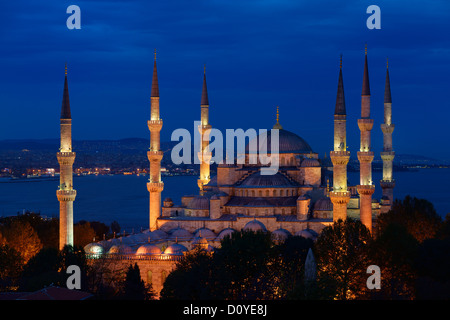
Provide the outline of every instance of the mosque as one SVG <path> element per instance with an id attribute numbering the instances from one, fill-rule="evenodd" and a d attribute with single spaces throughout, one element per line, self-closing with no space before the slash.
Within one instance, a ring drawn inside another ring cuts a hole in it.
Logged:
<path id="1" fill-rule="evenodd" d="M 155 55 L 151 93 L 151 110 L 148 125 L 150 133 L 150 147 L 147 153 L 150 164 L 149 180 L 147 187 L 149 194 L 149 228 L 141 233 L 88 244 L 85 248 L 88 259 L 104 258 L 116 267 L 137 263 L 143 280 L 152 284 L 154 291 L 159 293 L 167 276 L 179 260 L 183 259 L 184 253 L 196 247 L 213 252 L 223 238 L 238 230 L 248 230 L 270 232 L 276 241 L 282 241 L 292 235 L 315 239 L 325 227 L 340 219 L 350 217 L 358 219 L 371 231 L 378 214 L 391 210 L 395 182 L 392 175 L 394 152 L 392 148 L 392 133 L 395 127 L 391 122 L 391 97 L 388 67 L 386 73 L 384 104 L 384 122 L 381 126 L 384 143 L 381 155 L 383 162 L 383 178 L 380 182 L 383 196 L 379 201 L 372 198 L 375 188 L 372 179 L 372 163 L 374 156 L 370 140 L 374 121 L 370 117 L 370 91 L 367 52 L 366 47 L 361 100 L 361 118 L 357 120 L 360 131 L 360 148 L 357 154 L 360 165 L 360 185 L 347 186 L 347 166 L 350 156 L 346 142 L 346 112 L 341 57 L 334 117 L 334 142 L 330 157 L 332 165 L 331 187 L 324 173 L 324 165 L 318 155 L 307 142 L 298 135 L 285 129 L 280 123 L 278 110 L 274 129 L 278 130 L 279 147 L 278 154 L 279 169 L 275 174 L 269 175 L 262 174 L 263 164 L 249 161 L 252 153 L 247 145 L 244 164 L 219 163 L 217 167 L 217 175 L 210 178 L 210 167 L 211 153 L 208 148 L 209 106 L 205 72 L 201 100 L 201 123 L 198 128 L 202 136 L 200 159 L 199 194 L 183 196 L 178 204 L 168 197 L 161 202 L 161 193 L 164 187 L 161 177 L 161 161 L 164 153 L 160 150 L 160 134 L 163 124 L 160 115 L 158 74 Z M 61 117 L 61 148 L 57 155 L 61 170 L 60 185 L 57 195 L 60 205 L 60 246 L 73 243 L 73 203 L 77 192 L 73 189 L 72 170 L 75 154 L 72 150 L 70 107 L 66 71 Z M 271 147 L 271 133 L 270 129 L 264 138 Z M 258 141 L 264 137 L 257 136 Z"/>

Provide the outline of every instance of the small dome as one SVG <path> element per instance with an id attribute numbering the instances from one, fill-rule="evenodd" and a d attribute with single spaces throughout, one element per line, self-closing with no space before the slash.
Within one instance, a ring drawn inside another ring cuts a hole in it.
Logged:
<path id="1" fill-rule="evenodd" d="M 168 237 L 167 233 L 160 229 L 158 229 L 149 233 L 152 240 L 157 240 L 166 239 Z"/>
<path id="2" fill-rule="evenodd" d="M 170 237 L 171 239 L 184 240 L 189 240 L 192 238 L 192 234 L 185 229 L 181 228 L 176 228 L 169 231 Z"/>
<path id="3" fill-rule="evenodd" d="M 305 158 L 301 163 L 301 167 L 320 167 L 320 164 L 318 160 L 317 159 L 309 158 Z"/>
<path id="4" fill-rule="evenodd" d="M 200 228 L 202 229 L 198 229 L 194 234 L 194 237 L 200 237 L 204 238 L 208 240 L 212 240 L 216 238 L 216 234 L 211 230 L 207 228 Z"/>
<path id="5" fill-rule="evenodd" d="M 316 202 L 314 206 L 314 210 L 323 211 L 332 211 L 333 209 L 333 205 L 329 197 L 325 197 L 321 198 Z"/>
<path id="6" fill-rule="evenodd" d="M 136 253 L 136 255 L 152 255 L 161 254 L 161 252 L 160 248 L 155 245 L 151 244 L 146 244 L 139 247 Z"/>
<path id="7" fill-rule="evenodd" d="M 251 231 L 258 232 L 256 231 L 261 231 L 265 232 L 266 230 L 266 226 L 265 228 L 264 224 L 259 221 L 255 220 L 249 222 L 244 226 L 243 230 L 246 231 L 250 230 Z"/>
<path id="8" fill-rule="evenodd" d="M 174 204 L 171 198 L 166 198 L 163 203 L 163 206 L 166 207 L 172 207 Z"/>
<path id="9" fill-rule="evenodd" d="M 299 231 L 294 235 L 299 236 L 301 236 L 305 238 L 314 240 L 318 235 L 316 232 L 310 229 L 306 229 Z"/>
<path id="10" fill-rule="evenodd" d="M 290 232 L 285 229 L 280 228 L 272 232 L 272 238 L 276 241 L 285 241 L 291 234 Z"/>
<path id="11" fill-rule="evenodd" d="M 103 246 L 98 243 L 91 243 L 87 245 L 84 248 L 85 253 L 90 254 L 95 254 L 100 255 L 104 253 L 104 249 Z"/>
<path id="12" fill-rule="evenodd" d="M 235 230 L 231 228 L 225 228 L 227 229 L 223 229 L 218 235 L 216 239 L 218 241 L 220 241 L 224 239 L 224 237 L 228 236 L 231 237 L 231 234 L 236 231 Z"/>
<path id="13" fill-rule="evenodd" d="M 173 244 L 166 248 L 166 249 L 164 252 L 164 254 L 173 255 L 183 255 L 183 253 L 188 251 L 186 247 L 182 245 L 177 243 L 173 243 Z"/>
<path id="14" fill-rule="evenodd" d="M 133 252 L 133 250 L 128 246 L 124 244 L 120 244 L 118 245 L 114 245 L 109 249 L 108 254 L 132 254 Z"/>
<path id="15" fill-rule="evenodd" d="M 189 209 L 194 209 L 209 210 L 209 204 L 210 206 L 209 198 L 204 196 L 196 196 L 190 201 L 187 207 Z"/>

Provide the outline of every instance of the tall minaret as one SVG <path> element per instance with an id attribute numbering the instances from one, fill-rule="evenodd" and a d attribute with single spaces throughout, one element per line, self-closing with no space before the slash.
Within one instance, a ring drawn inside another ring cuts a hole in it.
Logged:
<path id="1" fill-rule="evenodd" d="M 147 185 L 150 200 L 149 205 L 149 227 L 150 231 L 157 229 L 157 220 L 160 216 L 161 212 L 161 193 L 164 187 L 164 184 L 161 180 L 161 161 L 163 157 L 163 153 L 160 149 L 160 132 L 162 128 L 163 122 L 160 118 L 159 101 L 159 92 L 156 59 L 156 49 L 155 52 L 154 65 L 151 92 L 151 112 L 150 119 L 148 122 L 148 127 L 150 131 L 150 148 L 147 154 L 150 164 L 149 181 Z"/>
<path id="2" fill-rule="evenodd" d="M 371 131 L 373 127 L 373 119 L 370 119 L 370 92 L 368 68 L 367 53 L 367 45 L 365 51 L 365 60 L 362 91 L 361 100 L 361 119 L 358 119 L 358 124 L 361 134 L 360 150 L 357 154 L 360 165 L 360 185 L 357 186 L 357 190 L 360 196 L 360 218 L 362 223 L 372 232 L 372 196 L 375 190 L 375 187 L 372 182 L 372 163 L 374 156 L 373 152 L 371 150 Z"/>
<path id="3" fill-rule="evenodd" d="M 67 64 L 65 70 L 65 79 L 61 112 L 60 123 L 60 150 L 57 154 L 57 158 L 60 166 L 60 183 L 59 188 L 56 193 L 58 201 L 60 202 L 60 220 L 59 243 L 59 248 L 62 249 L 65 245 L 69 245 L 73 246 L 74 242 L 73 235 L 73 202 L 76 196 L 76 190 L 73 189 L 73 169 L 72 167 L 76 156 L 75 152 L 72 152 L 72 137 L 71 128 L 72 122 L 69 98 L 67 75 Z"/>
<path id="4" fill-rule="evenodd" d="M 394 130 L 394 124 L 392 124 L 392 104 L 391 95 L 389 74 L 388 63 L 387 64 L 386 77 L 384 101 L 384 124 L 381 124 L 381 129 L 383 133 L 383 150 L 381 153 L 381 157 L 383 161 L 383 177 L 380 182 L 382 190 L 383 197 L 387 197 L 389 200 L 389 206 L 382 206 L 382 212 L 387 212 L 391 208 L 393 201 L 393 189 L 395 186 L 395 181 L 393 178 L 393 161 L 395 154 L 392 147 L 392 134 Z"/>
<path id="5" fill-rule="evenodd" d="M 204 70 L 203 84 L 201 102 L 201 123 L 198 128 L 200 133 L 201 141 L 200 145 L 201 149 L 198 155 L 200 162 L 200 176 L 197 182 L 200 190 L 200 194 L 203 195 L 204 191 L 203 186 L 210 182 L 210 167 L 211 153 L 209 150 L 209 137 L 211 126 L 209 123 L 209 104 L 206 81 L 206 66 Z"/>
<path id="6" fill-rule="evenodd" d="M 333 221 L 336 221 L 340 219 L 345 220 L 347 217 L 347 205 L 350 199 L 350 193 L 347 188 L 347 166 L 351 152 L 347 151 L 346 138 L 346 112 L 342 70 L 342 57 L 341 55 L 336 103 L 334 117 L 334 151 L 330 151 L 330 157 L 333 164 L 333 191 L 328 194 L 333 204 Z"/>

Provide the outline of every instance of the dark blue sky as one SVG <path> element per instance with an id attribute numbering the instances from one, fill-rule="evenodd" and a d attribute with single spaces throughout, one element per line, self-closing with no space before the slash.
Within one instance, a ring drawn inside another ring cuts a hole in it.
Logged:
<path id="1" fill-rule="evenodd" d="M 0 139 L 59 138 L 59 121 L 64 75 L 64 62 L 68 63 L 74 139 L 112 139 L 132 137 L 150 137 L 146 122 L 151 111 L 149 102 L 154 48 L 158 50 L 158 68 L 163 125 L 162 140 L 168 141 L 173 130 L 181 128 L 193 129 L 193 121 L 199 120 L 203 65 L 206 64 L 210 106 L 210 123 L 218 129 L 253 128 L 271 128 L 275 120 L 276 105 L 280 105 L 280 121 L 284 128 L 300 135 L 322 156 L 333 147 L 333 119 L 339 67 L 339 55 L 343 53 L 343 75 L 348 118 L 347 126 L 349 150 L 354 154 L 359 148 L 359 130 L 355 120 L 359 118 L 365 42 L 368 46 L 369 70 L 372 99 L 372 117 L 375 121 L 372 148 L 378 154 L 382 147 L 383 101 L 386 59 L 389 58 L 393 106 L 394 148 L 397 153 L 422 154 L 450 160 L 449 133 L 450 104 L 448 94 L 450 87 L 450 2 L 446 0 L 400 1 L 335 1 L 329 0 L 307 1 L 256 0 L 248 1 L 181 0 L 165 1 L 40 1 L 4 1 L 0 13 L 0 38 L 2 42 L 0 53 Z M 66 26 L 66 7 L 76 3 L 81 9 L 81 30 L 69 30 Z M 381 8 L 381 30 L 370 30 L 366 28 L 367 6 L 375 4 Z"/>

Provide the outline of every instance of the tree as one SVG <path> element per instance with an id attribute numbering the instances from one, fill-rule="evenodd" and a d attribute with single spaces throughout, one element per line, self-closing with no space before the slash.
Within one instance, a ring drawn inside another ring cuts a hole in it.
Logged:
<path id="1" fill-rule="evenodd" d="M 118 222 L 117 221 L 113 221 L 110 226 L 111 230 L 111 232 L 115 233 L 116 234 L 120 233 L 120 226 Z"/>
<path id="2" fill-rule="evenodd" d="M 74 245 L 77 246 L 83 247 L 87 245 L 88 244 L 93 242 L 96 235 L 96 234 L 93 228 L 91 227 L 89 222 L 83 221 L 74 225 Z"/>
<path id="3" fill-rule="evenodd" d="M 417 276 L 415 265 L 419 243 L 412 235 L 408 233 L 406 227 L 402 225 L 390 223 L 374 241 L 370 249 L 372 262 L 376 265 L 380 267 L 381 275 L 381 290 L 371 291 L 372 298 L 377 299 L 413 299 L 415 296 L 415 283 Z"/>
<path id="4" fill-rule="evenodd" d="M 140 271 L 136 262 L 134 266 L 130 265 L 127 271 L 125 280 L 123 284 L 122 295 L 121 293 L 120 298 L 128 300 L 148 300 L 152 298 L 153 294 L 145 284 L 140 275 Z"/>
<path id="5" fill-rule="evenodd" d="M 167 276 L 164 286 L 160 294 L 162 300 L 190 300 L 211 299 L 212 297 L 210 290 L 212 266 L 212 255 L 204 250 L 198 249 L 194 249 L 186 254 L 183 260 L 177 261 L 175 269 Z"/>
<path id="6" fill-rule="evenodd" d="M 368 253 L 368 247 L 372 239 L 369 230 L 358 220 L 354 220 L 349 218 L 344 221 L 340 220 L 323 229 L 314 246 L 314 252 L 317 263 L 317 274 L 318 286 L 324 299 L 330 298 L 343 300 L 361 298 L 366 292 L 367 268 L 370 264 Z"/>
<path id="7" fill-rule="evenodd" d="M 23 267 L 23 259 L 19 253 L 12 248 L 5 244 L 0 244 L 0 291 L 10 291 L 17 286 L 17 282 L 19 278 L 21 271 Z"/>
<path id="8" fill-rule="evenodd" d="M 32 227 L 29 222 L 16 219 L 10 223 L 10 225 L 5 227 L 3 232 L 7 242 L 7 244 L 21 254 L 23 258 L 25 263 L 32 257 L 39 252 L 42 247 L 41 242 L 36 232 Z"/>
<path id="9" fill-rule="evenodd" d="M 417 241 L 422 242 L 427 239 L 434 238 L 442 226 L 442 219 L 436 212 L 432 203 L 424 199 L 413 198 L 410 196 L 406 196 L 403 201 L 396 199 L 393 204 L 392 208 L 388 213 L 380 214 L 377 220 L 376 234 L 381 234 L 386 227 L 391 223 L 395 223 L 404 226 L 406 229 Z"/>

